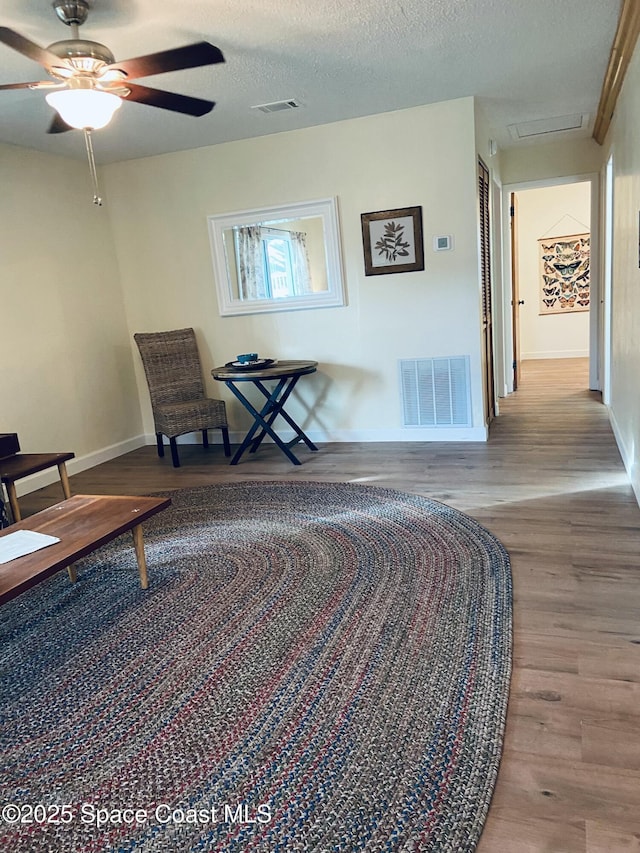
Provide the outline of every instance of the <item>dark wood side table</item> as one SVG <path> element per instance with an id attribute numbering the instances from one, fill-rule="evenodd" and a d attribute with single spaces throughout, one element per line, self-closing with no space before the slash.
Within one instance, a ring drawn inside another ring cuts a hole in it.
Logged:
<path id="1" fill-rule="evenodd" d="M 21 516 L 15 484 L 16 481 L 25 477 L 56 466 L 58 470 L 64 496 L 68 499 L 71 495 L 70 486 L 66 469 L 66 462 L 74 458 L 75 454 L 71 451 L 61 453 L 19 453 L 0 459 L 0 480 L 6 487 L 14 523 L 20 521 Z"/>
<path id="2" fill-rule="evenodd" d="M 291 360 L 283 360 L 259 369 L 239 368 L 227 365 L 214 368 L 211 372 L 214 379 L 224 382 L 244 407 L 254 417 L 254 422 L 231 461 L 230 465 L 236 465 L 247 449 L 252 453 L 256 451 L 267 433 L 294 465 L 301 464 L 290 448 L 302 440 L 310 450 L 314 451 L 318 449 L 300 427 L 286 411 L 284 406 L 300 377 L 315 372 L 317 368 L 317 361 Z M 238 386 L 244 383 L 252 383 L 267 400 L 259 412 L 242 392 Z M 278 416 L 282 417 L 294 431 L 295 437 L 287 442 L 283 441 L 274 430 L 273 424 Z M 269 390 L 263 383 L 269 380 L 275 380 L 277 384 L 273 390 Z"/>

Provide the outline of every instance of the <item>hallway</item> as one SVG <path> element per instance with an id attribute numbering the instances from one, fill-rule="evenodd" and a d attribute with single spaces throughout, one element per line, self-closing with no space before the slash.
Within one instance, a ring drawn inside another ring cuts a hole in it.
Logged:
<path id="1" fill-rule="evenodd" d="M 586 359 L 524 362 L 521 389 L 503 404 L 488 446 L 501 449 L 502 462 L 515 476 L 505 490 L 506 506 L 472 512 L 499 535 L 511 554 L 514 579 L 514 667 L 503 765 L 480 851 L 586 851 L 594 853 L 639 850 L 640 823 L 640 512 L 626 477 L 599 394 L 588 391 L 588 364 Z"/>

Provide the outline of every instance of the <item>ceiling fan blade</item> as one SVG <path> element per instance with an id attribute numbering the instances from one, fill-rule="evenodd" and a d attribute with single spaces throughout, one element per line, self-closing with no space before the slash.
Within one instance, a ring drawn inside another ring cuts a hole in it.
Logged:
<path id="1" fill-rule="evenodd" d="M 0 90 L 20 89 L 29 88 L 40 88 L 40 81 L 36 81 L 34 82 L 28 82 L 20 83 L 6 84 L 0 85 Z"/>
<path id="2" fill-rule="evenodd" d="M 53 118 L 46 133 L 52 134 L 61 133 L 69 131 L 75 129 L 70 126 L 56 113 Z"/>
<path id="3" fill-rule="evenodd" d="M 6 27 L 0 27 L 0 42 L 33 60 L 37 62 L 45 68 L 54 67 L 64 67 L 68 64 L 62 59 L 53 53 L 22 36 L 18 33 Z"/>
<path id="4" fill-rule="evenodd" d="M 136 84 L 131 84 L 127 81 L 126 87 L 130 90 L 130 94 L 123 99 L 137 102 L 164 109 L 194 116 L 201 116 L 210 112 L 215 107 L 215 102 L 146 87 Z"/>
<path id="5" fill-rule="evenodd" d="M 105 69 L 103 73 L 113 69 L 124 72 L 128 79 L 136 79 L 162 73 L 224 62 L 224 58 L 221 51 L 215 46 L 203 41 L 182 47 L 159 52 L 118 62 L 113 63 Z"/>

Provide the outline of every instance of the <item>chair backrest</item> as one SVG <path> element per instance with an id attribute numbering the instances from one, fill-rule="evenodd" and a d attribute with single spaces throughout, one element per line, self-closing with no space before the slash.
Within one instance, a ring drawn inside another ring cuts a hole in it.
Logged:
<path id="1" fill-rule="evenodd" d="M 175 402 L 182 402 L 204 397 L 204 388 L 201 364 L 194 329 L 185 328 L 171 331 L 148 333 L 135 333 L 134 337 L 142 359 L 150 394 L 152 406 Z"/>

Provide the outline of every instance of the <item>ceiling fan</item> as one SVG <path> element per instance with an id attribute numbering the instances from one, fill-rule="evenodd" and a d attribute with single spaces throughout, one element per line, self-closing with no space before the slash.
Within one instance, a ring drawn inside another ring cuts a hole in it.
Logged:
<path id="1" fill-rule="evenodd" d="M 143 86 L 131 81 L 161 73 L 225 62 L 221 50 L 205 41 L 117 62 L 109 49 L 101 43 L 79 38 L 79 26 L 85 22 L 89 11 L 89 0 L 54 0 L 53 7 L 58 18 L 71 28 L 71 38 L 56 42 L 44 48 L 6 27 L 0 27 L 0 42 L 40 64 L 54 80 L 0 85 L 0 90 L 28 88 L 47 90 L 46 100 L 58 111 L 48 129 L 48 133 L 60 133 L 75 128 L 90 131 L 105 126 L 124 100 L 133 101 L 192 116 L 201 116 L 213 110 L 215 102 Z"/>

